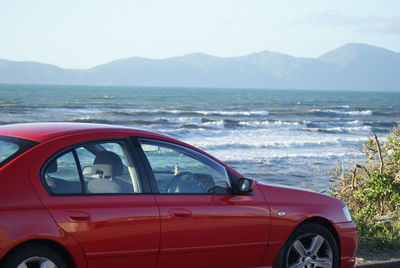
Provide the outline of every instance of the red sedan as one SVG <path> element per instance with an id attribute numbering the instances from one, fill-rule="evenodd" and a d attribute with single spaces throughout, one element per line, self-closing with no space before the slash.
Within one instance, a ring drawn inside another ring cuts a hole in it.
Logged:
<path id="1" fill-rule="evenodd" d="M 224 267 L 229 268 L 240 267 L 353 267 L 358 236 L 356 227 L 344 202 L 328 196 L 307 191 L 263 184 L 246 178 L 225 164 L 200 150 L 177 140 L 158 134 L 121 127 L 92 124 L 50 123 L 31 123 L 0 126 L 0 268 L 128 267 Z"/>

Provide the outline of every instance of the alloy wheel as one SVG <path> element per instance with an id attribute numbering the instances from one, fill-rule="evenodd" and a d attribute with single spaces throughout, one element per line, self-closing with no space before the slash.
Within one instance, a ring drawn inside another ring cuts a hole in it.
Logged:
<path id="1" fill-rule="evenodd" d="M 322 236 L 318 234 L 309 233 L 299 237 L 294 241 L 289 249 L 286 258 L 286 267 L 291 268 L 331 268 L 333 264 L 333 252 L 331 247 L 328 241 Z"/>
<path id="2" fill-rule="evenodd" d="M 16 267 L 19 268 L 57 268 L 56 264 L 55 264 L 50 260 L 44 257 L 40 257 L 36 256 L 34 257 L 32 257 L 25 260 Z"/>

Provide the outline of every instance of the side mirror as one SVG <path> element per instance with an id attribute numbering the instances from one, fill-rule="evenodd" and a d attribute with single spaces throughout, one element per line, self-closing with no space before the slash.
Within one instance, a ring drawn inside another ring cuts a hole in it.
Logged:
<path id="1" fill-rule="evenodd" d="M 239 191 L 241 194 L 245 194 L 250 193 L 253 191 L 253 187 L 254 181 L 250 179 L 246 178 L 240 178 L 239 181 Z"/>

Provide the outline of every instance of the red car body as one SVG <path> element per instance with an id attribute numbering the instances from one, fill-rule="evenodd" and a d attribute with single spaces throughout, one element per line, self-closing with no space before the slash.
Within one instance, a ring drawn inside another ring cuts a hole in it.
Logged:
<path id="1" fill-rule="evenodd" d="M 344 203 L 338 199 L 312 192 L 252 182 L 252 192 L 247 194 L 161 194 L 150 189 L 138 194 L 52 195 L 43 184 L 43 168 L 49 159 L 66 148 L 91 141 L 112 140 L 152 139 L 185 147 L 217 162 L 225 167 L 234 186 L 243 176 L 225 164 L 198 149 L 174 139 L 158 134 L 121 127 L 91 124 L 53 123 L 35 123 L 0 126 L 0 137 L 14 137 L 34 142 L 25 150 L 0 166 L 0 261 L 25 245 L 41 245 L 52 249 L 65 259 L 68 267 L 191 267 L 268 267 L 277 266 L 276 259 L 285 244 L 298 227 L 306 223 L 318 224 L 328 230 L 337 242 L 340 258 L 340 267 L 352 267 L 355 263 L 355 253 L 358 239 L 356 226 L 343 212 Z M 140 160 L 139 175 L 148 180 L 152 180 L 145 166 L 145 161 Z M 133 157 L 138 158 L 138 154 L 132 150 Z"/>

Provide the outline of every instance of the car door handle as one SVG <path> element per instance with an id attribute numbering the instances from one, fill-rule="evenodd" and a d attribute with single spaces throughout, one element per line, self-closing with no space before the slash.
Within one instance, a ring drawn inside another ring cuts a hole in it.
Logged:
<path id="1" fill-rule="evenodd" d="M 170 215 L 181 218 L 187 218 L 192 216 L 192 212 L 189 210 L 185 209 L 181 209 L 173 208 L 175 209 L 170 209 L 169 211 Z"/>
<path id="2" fill-rule="evenodd" d="M 72 221 L 77 222 L 81 222 L 90 221 L 91 218 L 89 214 L 85 212 L 81 211 L 69 211 L 71 212 L 66 212 L 66 214 L 69 220 Z"/>

